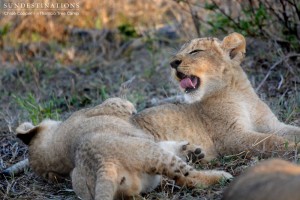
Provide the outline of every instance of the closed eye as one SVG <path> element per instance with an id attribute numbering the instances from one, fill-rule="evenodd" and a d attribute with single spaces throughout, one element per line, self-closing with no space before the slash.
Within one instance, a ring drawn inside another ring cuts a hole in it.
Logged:
<path id="1" fill-rule="evenodd" d="M 199 52 L 204 51 L 200 49 L 195 49 L 197 50 L 194 50 L 188 53 L 191 54 L 195 54 Z"/>

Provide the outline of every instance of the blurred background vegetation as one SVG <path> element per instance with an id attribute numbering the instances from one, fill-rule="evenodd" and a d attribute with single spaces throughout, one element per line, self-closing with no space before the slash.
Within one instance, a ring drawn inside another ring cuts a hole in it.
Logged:
<path id="1" fill-rule="evenodd" d="M 14 130 L 21 121 L 31 121 L 36 124 L 45 118 L 64 119 L 75 110 L 100 103 L 106 98 L 120 95 L 120 86 L 124 82 L 136 76 L 126 94 L 139 110 L 158 104 L 162 99 L 179 95 L 177 88 L 170 79 L 169 60 L 184 42 L 194 37 L 217 37 L 221 39 L 227 34 L 235 31 L 243 34 L 247 39 L 247 56 L 242 65 L 254 87 L 262 99 L 266 101 L 283 121 L 300 125 L 300 2 L 296 0 L 153 0 L 105 0 L 97 1 L 89 0 L 52 1 L 51 2 L 76 2 L 80 4 L 79 15 L 53 16 L 14 16 L 0 15 L 0 156 L 0 171 L 14 163 L 27 157 L 27 149 L 14 137 Z M 37 177 L 29 170 L 22 176 L 9 179 L 0 177 L 0 195 L 8 199 L 17 199 L 23 195 L 37 199 L 50 198 L 62 199 L 75 198 L 69 185 L 50 185 Z M 164 187 L 170 188 L 167 183 L 159 190 L 143 198 L 173 199 L 177 197 L 219 199 L 224 184 L 208 190 L 180 191 L 176 193 L 165 192 Z M 236 176 L 251 162 L 240 159 L 227 162 L 222 160 L 211 164 L 206 168 L 220 168 L 229 170 Z"/>

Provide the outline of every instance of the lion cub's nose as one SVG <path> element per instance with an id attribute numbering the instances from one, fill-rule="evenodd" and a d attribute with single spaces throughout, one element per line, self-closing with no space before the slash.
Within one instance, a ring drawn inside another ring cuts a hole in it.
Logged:
<path id="1" fill-rule="evenodd" d="M 179 65 L 180 65 L 182 61 L 180 60 L 175 60 L 170 63 L 170 64 L 172 68 L 177 69 Z"/>

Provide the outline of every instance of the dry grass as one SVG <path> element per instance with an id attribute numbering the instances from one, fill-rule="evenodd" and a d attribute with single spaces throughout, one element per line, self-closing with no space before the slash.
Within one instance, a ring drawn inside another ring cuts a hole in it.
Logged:
<path id="1" fill-rule="evenodd" d="M 36 123 L 45 117 L 64 119 L 72 112 L 81 108 L 98 104 L 108 97 L 118 96 L 120 84 L 136 75 L 133 86 L 127 96 L 140 110 L 151 105 L 154 101 L 178 95 L 178 91 L 169 78 L 169 59 L 184 40 L 196 35 L 189 12 L 189 8 L 184 4 L 178 4 L 173 1 L 131 1 L 127 0 L 109 1 L 87 1 L 82 1 L 81 15 L 76 21 L 73 17 L 59 18 L 12 18 L 0 18 L 1 27 L 12 22 L 9 32 L 5 35 L 0 53 L 0 100 L 1 104 L 0 115 L 0 171 L 28 156 L 27 149 L 14 135 L 14 131 L 19 122 L 31 120 Z M 247 56 L 244 62 L 243 67 L 260 96 L 265 100 L 282 120 L 288 123 L 300 125 L 300 56 L 292 52 L 273 41 L 264 41 L 257 38 L 248 38 Z M 4 199 L 77 199 L 68 180 L 66 183 L 46 183 L 29 169 L 24 172 L 11 178 L 0 175 L 0 196 Z M 220 199 L 226 182 L 207 189 L 198 188 L 191 190 L 176 187 L 171 181 L 164 180 L 161 186 L 155 191 L 135 199 Z M 195 166 L 210 169 L 223 169 L 237 176 L 246 168 L 258 162 L 258 158 L 245 158 L 237 156 L 233 156 L 219 159 L 205 166 Z M 178 38 L 170 41 L 166 39 L 162 33 L 156 29 L 164 24 L 179 27 Z M 133 24 L 140 36 L 137 38 L 125 37 L 114 28 L 125 23 Z M 286 159 L 298 161 L 295 155 L 286 155 Z"/>
<path id="2" fill-rule="evenodd" d="M 111 1 L 107 0 L 101 1 L 92 1 L 88 0 L 82 1 L 66 0 L 68 1 L 57 0 L 53 0 L 49 2 L 79 2 L 80 7 L 78 16 L 68 15 L 63 17 L 57 16 L 43 16 L 37 15 L 25 16 L 6 16 L 0 18 L 0 25 L 4 26 L 6 25 L 10 27 L 10 32 L 4 41 L 10 43 L 29 41 L 36 39 L 43 40 L 54 39 L 60 41 L 64 41 L 68 35 L 70 29 L 78 27 L 82 29 L 114 29 L 122 25 L 127 24 L 133 25 L 140 34 L 159 28 L 167 24 L 174 26 L 179 29 L 181 29 L 182 34 L 191 36 L 194 32 L 192 27 L 187 26 L 193 22 L 188 11 L 187 6 L 183 4 L 179 4 L 174 1 L 158 0 L 141 1 L 135 0 L 121 0 Z M 185 29 L 183 29 L 178 25 L 186 24 Z M 21 2 L 32 2 L 29 0 L 25 0 Z"/>

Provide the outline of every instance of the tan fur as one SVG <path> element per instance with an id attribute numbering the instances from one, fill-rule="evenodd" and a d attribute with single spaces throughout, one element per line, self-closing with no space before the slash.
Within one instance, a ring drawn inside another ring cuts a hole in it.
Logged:
<path id="1" fill-rule="evenodd" d="M 224 193 L 222 200 L 275 200 L 273 199 L 295 200 L 299 199 L 300 189 L 300 167 L 296 165 L 289 162 L 277 159 L 265 161 L 256 166 L 249 169 L 243 174 L 231 183 Z"/>
<path id="2" fill-rule="evenodd" d="M 34 171 L 48 179 L 55 179 L 61 176 L 67 176 L 71 171 L 72 184 L 74 190 L 79 197 L 86 200 L 90 199 L 105 200 L 118 199 L 124 196 L 130 196 L 153 190 L 160 182 L 160 174 L 165 175 L 171 179 L 175 179 L 178 184 L 193 187 L 197 185 L 208 186 L 217 183 L 223 178 L 230 178 L 231 175 L 222 171 L 197 171 L 183 161 L 189 153 L 193 152 L 202 158 L 198 146 L 192 145 L 185 141 L 181 142 L 169 141 L 154 142 L 153 137 L 146 134 L 129 123 L 129 118 L 135 111 L 134 106 L 128 101 L 117 98 L 111 98 L 100 105 L 90 109 L 86 109 L 76 112 L 64 122 L 59 122 L 51 120 L 45 120 L 36 127 L 29 123 L 24 123 L 17 128 L 17 136 L 29 145 L 29 162 Z"/>
<path id="3" fill-rule="evenodd" d="M 220 155 L 227 155 L 243 153 L 270 156 L 273 151 L 280 153 L 285 151 L 285 142 L 289 140 L 288 150 L 292 150 L 294 146 L 294 139 L 300 140 L 300 128 L 282 123 L 277 118 L 270 109 L 256 94 L 240 64 L 244 56 L 246 43 L 244 37 L 237 33 L 232 33 L 226 37 L 221 41 L 215 38 L 204 38 L 194 39 L 184 45 L 181 49 L 174 57 L 171 63 L 181 63 L 172 69 L 172 73 L 178 85 L 182 79 L 177 74 L 192 75 L 199 78 L 200 82 L 200 86 L 193 91 L 184 95 L 188 104 L 167 104 L 147 109 L 136 115 L 132 118 L 132 122 L 150 134 L 154 136 L 156 140 L 187 140 L 192 143 L 201 145 L 206 153 L 206 159 L 210 160 Z"/>

